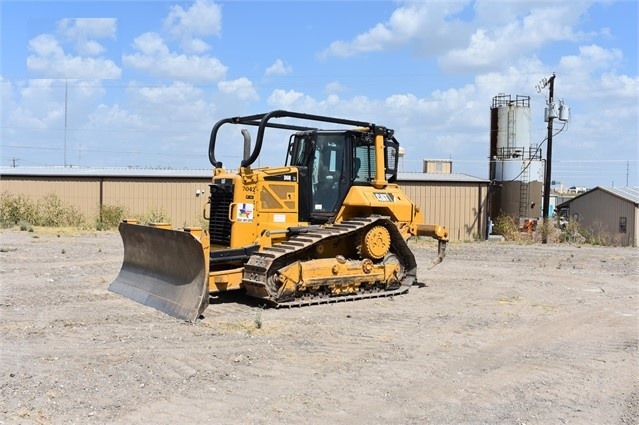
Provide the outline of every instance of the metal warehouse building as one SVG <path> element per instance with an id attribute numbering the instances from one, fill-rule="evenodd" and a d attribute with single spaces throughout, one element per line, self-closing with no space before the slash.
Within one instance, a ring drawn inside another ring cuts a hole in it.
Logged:
<path id="1" fill-rule="evenodd" d="M 578 221 L 579 225 L 594 232 L 603 232 L 614 242 L 624 246 L 632 246 L 636 247 L 639 240 L 639 187 L 609 187 L 599 186 L 558 205 L 557 209 L 562 215 Z"/>
<path id="2" fill-rule="evenodd" d="M 53 193 L 62 201 L 75 207 L 88 218 L 96 217 L 101 206 L 122 206 L 131 217 L 152 210 L 161 210 L 170 218 L 174 227 L 202 225 L 203 208 L 207 200 L 212 174 L 212 170 L 138 169 L 71 168 L 1 167 L 0 172 L 0 196 L 11 195 L 24 195 L 35 201 Z M 440 224 L 448 228 L 451 240 L 468 240 L 487 237 L 487 205 L 488 181 L 463 174 L 419 173 L 398 173 L 398 183 L 402 189 L 421 209 L 427 223 Z"/>

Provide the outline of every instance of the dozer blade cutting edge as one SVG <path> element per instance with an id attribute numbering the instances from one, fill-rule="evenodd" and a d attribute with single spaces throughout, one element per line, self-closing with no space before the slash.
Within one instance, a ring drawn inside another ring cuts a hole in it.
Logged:
<path id="1" fill-rule="evenodd" d="M 124 245 L 124 257 L 121 269 L 117 277 L 109 286 L 109 290 L 142 304 L 156 309 L 176 318 L 194 322 L 207 307 L 209 302 L 206 263 L 201 243 L 193 235 L 184 231 L 170 230 L 122 222 L 118 228 Z"/>

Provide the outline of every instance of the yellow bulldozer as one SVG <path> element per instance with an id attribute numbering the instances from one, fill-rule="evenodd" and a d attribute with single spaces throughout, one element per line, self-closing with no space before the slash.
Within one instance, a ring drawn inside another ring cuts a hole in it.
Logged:
<path id="1" fill-rule="evenodd" d="M 287 307 L 397 295 L 407 292 L 416 279 L 417 263 L 406 241 L 415 236 L 427 236 L 438 240 L 438 252 L 431 265 L 436 265 L 444 258 L 448 232 L 444 226 L 423 223 L 421 210 L 395 184 L 398 170 L 399 144 L 391 129 L 368 122 L 279 110 L 262 114 L 229 118 L 218 121 L 211 131 L 209 153 L 213 174 L 208 200 L 203 209 L 209 228 L 187 227 L 173 230 L 168 223 L 139 223 L 125 220 L 118 226 L 125 252 L 121 269 L 109 290 L 183 320 L 194 321 L 203 315 L 212 294 L 240 289 L 272 306 Z M 238 125 L 243 136 L 244 156 L 237 171 L 228 172 L 215 156 L 220 127 Z M 288 142 L 284 165 L 276 167 L 252 167 L 260 156 L 264 142 L 284 145 Z M 253 146 L 248 128 L 256 129 L 257 135 Z"/>

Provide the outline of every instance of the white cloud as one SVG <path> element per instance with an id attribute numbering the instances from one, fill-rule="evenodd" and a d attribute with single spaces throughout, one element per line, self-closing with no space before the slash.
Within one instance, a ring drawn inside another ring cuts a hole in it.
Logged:
<path id="1" fill-rule="evenodd" d="M 386 22 L 378 23 L 366 32 L 358 34 L 351 41 L 335 40 L 320 55 L 323 59 L 329 56 L 348 57 L 362 53 L 388 51 L 409 46 L 419 56 L 439 55 L 438 63 L 445 71 L 462 72 L 487 71 L 520 60 L 549 42 L 581 40 L 593 36 L 574 29 L 588 9 L 589 2 L 551 3 L 546 1 L 532 2 L 457 1 L 453 2 L 406 3 L 395 10 Z M 467 15 L 470 4 L 475 8 L 473 19 L 460 19 L 460 14 L 463 10 Z"/>
<path id="2" fill-rule="evenodd" d="M 59 21 L 57 29 L 59 33 L 68 39 L 73 40 L 95 38 L 116 38 L 117 20 L 114 18 L 66 18 Z"/>
<path id="3" fill-rule="evenodd" d="M 284 63 L 281 59 L 277 59 L 272 65 L 265 70 L 265 76 L 281 76 L 288 75 L 292 73 L 292 67 Z"/>
<path id="4" fill-rule="evenodd" d="M 218 84 L 218 88 L 222 93 L 227 94 L 235 94 L 237 98 L 243 101 L 255 101 L 259 99 L 259 95 L 253 86 L 252 82 L 246 78 L 243 77 L 238 79 L 230 81 L 220 81 Z"/>
<path id="5" fill-rule="evenodd" d="M 32 53 L 27 58 L 27 67 L 29 70 L 51 78 L 97 79 L 108 79 L 119 78 L 121 75 L 121 69 L 110 59 L 76 56 L 66 54 L 58 42 L 52 35 L 46 34 L 42 34 L 35 37 L 29 41 L 29 49 Z"/>
<path id="6" fill-rule="evenodd" d="M 566 74 L 582 76 L 590 74 L 596 70 L 601 69 L 613 69 L 619 64 L 623 57 L 622 52 L 618 49 L 605 49 L 599 46 L 593 45 L 579 47 L 579 55 L 569 55 L 561 58 L 559 64 L 561 68 Z"/>
<path id="7" fill-rule="evenodd" d="M 315 103 L 311 97 L 304 94 L 304 93 L 293 90 L 286 91 L 279 89 L 275 89 L 267 99 L 267 104 L 275 109 L 293 109 L 309 111 L 301 106 Z"/>
<path id="8" fill-rule="evenodd" d="M 201 39 L 197 38 L 191 38 L 193 39 L 184 40 L 181 45 L 186 51 L 197 54 L 203 53 L 211 49 L 210 45 Z"/>
<path id="9" fill-rule="evenodd" d="M 329 94 L 326 99 L 326 104 L 329 105 L 335 106 L 340 104 L 341 100 L 338 95 L 334 94 Z"/>
<path id="10" fill-rule="evenodd" d="M 638 118 L 637 114 L 637 110 L 639 94 L 639 76 L 632 77 L 625 75 L 618 75 L 611 73 L 604 73 L 601 77 L 600 82 L 600 86 L 608 96 L 616 101 L 624 100 L 628 101 L 626 111 L 634 114 L 636 120 Z"/>
<path id="11" fill-rule="evenodd" d="M 185 9 L 180 6 L 173 6 L 169 14 L 164 21 L 164 30 L 174 37 L 181 40 L 181 44 L 183 49 L 188 52 L 199 53 L 210 49 L 209 45 L 199 37 L 215 35 L 221 35 L 222 18 L 221 7 L 213 2 L 206 0 L 196 0 L 189 9 Z"/>
<path id="12" fill-rule="evenodd" d="M 36 55 L 46 57 L 60 57 L 64 56 L 64 51 L 54 36 L 49 34 L 42 34 L 35 37 L 29 41 L 28 49 Z"/>
<path id="13" fill-rule="evenodd" d="M 185 137 L 191 137 L 194 131 L 207 128 L 209 124 L 208 120 L 202 118 L 210 116 L 211 108 L 206 99 L 206 94 L 204 90 L 190 83 L 176 81 L 171 84 L 153 87 L 140 86 L 136 83 L 130 84 L 126 91 L 131 104 L 136 106 L 136 111 L 147 111 L 140 118 L 140 122 L 145 128 L 163 131 L 162 140 L 175 140 Z M 185 143 L 194 143 L 198 140 L 189 140 L 185 139 Z"/>
<path id="14" fill-rule="evenodd" d="M 346 90 L 346 88 L 343 84 L 338 81 L 332 81 L 325 85 L 324 90 L 326 93 L 331 94 L 335 94 L 340 93 Z"/>
<path id="15" fill-rule="evenodd" d="M 123 56 L 123 65 L 130 67 L 139 71 L 143 71 L 155 76 L 179 79 L 193 78 L 193 79 L 216 80 L 224 78 L 227 68 L 216 58 L 208 56 L 187 55 L 171 52 L 160 35 L 156 33 L 145 33 L 135 39 L 132 47 L 139 52 Z"/>
<path id="16" fill-rule="evenodd" d="M 58 38 L 51 34 L 41 34 L 29 40 L 28 48 L 31 53 L 27 59 L 27 66 L 29 70 L 50 78 L 106 79 L 120 78 L 121 70 L 114 61 L 100 56 L 106 52 L 105 48 L 94 39 L 99 38 L 114 38 L 116 30 L 116 20 L 111 18 L 77 18 L 75 19 L 63 19 L 58 22 L 57 31 L 62 41 L 67 41 L 73 44 L 78 55 L 67 53 Z"/>
<path id="17" fill-rule="evenodd" d="M 92 110 L 99 99 L 104 93 L 104 89 L 100 85 L 99 81 L 81 81 L 73 80 L 69 81 L 68 90 L 64 81 L 49 79 L 32 79 L 21 83 L 15 91 L 17 101 L 12 99 L 13 93 L 3 94 L 3 106 L 15 105 L 9 110 L 3 110 L 2 120 L 5 136 L 16 137 L 11 142 L 17 146 L 30 145 L 45 149 L 49 156 L 58 150 L 62 153 L 64 147 L 61 129 L 66 128 L 64 117 L 68 116 L 69 140 L 73 139 L 72 134 L 78 135 L 77 130 L 83 127 L 86 119 L 85 113 Z M 43 158 L 33 162 L 31 156 L 24 156 L 24 151 L 19 151 L 14 154 L 25 165 L 42 164 Z M 54 161 L 47 157 L 45 161 Z"/>
<path id="18" fill-rule="evenodd" d="M 484 71 L 497 68 L 524 58 L 544 45 L 556 41 L 573 41 L 587 37 L 586 35 L 576 32 L 573 27 L 585 11 L 584 3 L 541 3 L 541 7 L 531 9 L 521 16 L 509 16 L 513 20 L 502 25 L 496 25 L 495 21 L 488 21 L 489 17 L 485 16 L 486 22 L 475 30 L 467 42 L 466 46 L 452 49 L 439 59 L 440 66 L 445 70 L 469 72 Z"/>
<path id="19" fill-rule="evenodd" d="M 227 69 L 217 58 L 203 54 L 212 48 L 202 37 L 213 35 L 219 35 L 221 30 L 221 7 L 209 0 L 196 0 L 187 10 L 181 6 L 173 6 L 164 21 L 163 28 L 169 35 L 179 40 L 182 52 L 171 50 L 162 36 L 156 32 L 147 32 L 135 38 L 132 45 L 136 53 L 123 55 L 123 64 L 139 71 L 146 72 L 158 77 L 182 79 L 192 78 L 194 79 L 219 80 L 225 77 Z"/>
<path id="20" fill-rule="evenodd" d="M 127 92 L 136 98 L 136 100 L 148 105 L 160 105 L 172 102 L 176 104 L 185 104 L 189 102 L 197 102 L 203 97 L 203 90 L 188 83 L 179 82 L 175 82 L 170 85 L 164 85 L 156 87 L 151 87 L 139 86 L 133 82 L 127 89 Z"/>
<path id="21" fill-rule="evenodd" d="M 132 45 L 135 49 L 140 51 L 143 55 L 150 56 L 163 56 L 169 54 L 169 50 L 160 34 L 153 32 L 148 32 L 139 36 L 134 39 Z"/>
<path id="22" fill-rule="evenodd" d="M 165 28 L 174 35 L 178 36 L 182 36 L 186 34 L 202 36 L 211 35 L 218 35 L 221 30 L 221 10 L 220 6 L 211 1 L 203 0 L 196 0 L 191 7 L 185 10 L 180 6 L 173 6 L 164 23 Z"/>
<path id="23" fill-rule="evenodd" d="M 94 39 L 108 38 L 115 39 L 117 27 L 117 20 L 113 18 L 66 18 L 58 21 L 57 31 L 58 35 L 64 40 L 74 43 L 76 51 L 81 55 L 86 56 L 96 56 L 105 52 L 105 48 Z"/>
<path id="24" fill-rule="evenodd" d="M 383 24 L 379 23 L 366 32 L 358 35 L 351 42 L 339 41 L 333 42 L 322 54 L 322 56 L 331 56 L 345 57 L 352 56 L 358 53 L 380 51 L 394 48 L 404 43 L 413 36 L 415 30 L 418 26 L 417 22 L 422 18 L 425 13 L 426 8 L 421 6 L 410 6 L 410 7 L 397 9 L 392 15 L 388 23 Z"/>
<path id="25" fill-rule="evenodd" d="M 93 113 L 89 114 L 89 122 L 93 124 L 96 128 L 110 127 L 117 126 L 115 127 L 143 128 L 142 121 L 139 115 L 132 114 L 122 109 L 118 104 L 110 105 L 100 104 Z"/>
<path id="26" fill-rule="evenodd" d="M 105 48 L 100 44 L 92 40 L 86 40 L 88 41 L 76 43 L 76 48 L 80 54 L 88 56 L 97 56 L 102 53 L 105 52 Z"/>
<path id="27" fill-rule="evenodd" d="M 5 127 L 19 127 L 31 129 L 32 131 L 44 130 L 58 122 L 63 115 L 64 105 L 60 100 L 55 98 L 52 94 L 56 91 L 54 86 L 56 81 L 47 79 L 28 80 L 27 86 L 17 88 L 20 101 L 20 105 L 8 114 L 7 120 L 3 123 Z"/>
<path id="28" fill-rule="evenodd" d="M 459 45 L 464 34 L 468 32 L 465 25 L 453 17 L 465 7 L 469 0 L 459 0 L 442 2 L 405 2 L 404 6 L 399 7 L 392 13 L 387 22 L 378 23 L 366 32 L 356 35 L 352 41 L 334 41 L 318 56 L 325 58 L 330 56 L 347 57 L 366 52 L 376 52 L 396 49 L 407 45 L 411 46 L 417 53 L 424 56 L 443 51 L 450 45 Z"/>

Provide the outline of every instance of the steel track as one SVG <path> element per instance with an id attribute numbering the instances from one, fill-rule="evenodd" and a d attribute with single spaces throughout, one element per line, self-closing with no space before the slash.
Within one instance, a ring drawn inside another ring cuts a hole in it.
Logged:
<path id="1" fill-rule="evenodd" d="M 407 292 L 416 279 L 416 262 L 413 254 L 395 224 L 386 216 L 373 215 L 368 217 L 356 218 L 339 223 L 315 229 L 311 232 L 293 236 L 287 241 L 254 254 L 245 265 L 243 280 L 244 285 L 266 290 L 269 294 L 266 300 L 275 307 L 294 307 L 319 304 L 333 303 L 399 295 Z M 277 293 L 277 289 L 269 285 L 269 277 L 278 270 L 297 261 L 309 261 L 309 258 L 314 258 L 314 251 L 317 245 L 336 239 L 352 237 L 357 237 L 371 227 L 381 225 L 388 229 L 391 236 L 391 245 L 390 252 L 397 256 L 405 272 L 399 287 L 368 292 L 364 291 L 355 294 L 318 296 L 312 298 L 306 293 L 298 293 L 294 299 L 280 300 Z"/>

